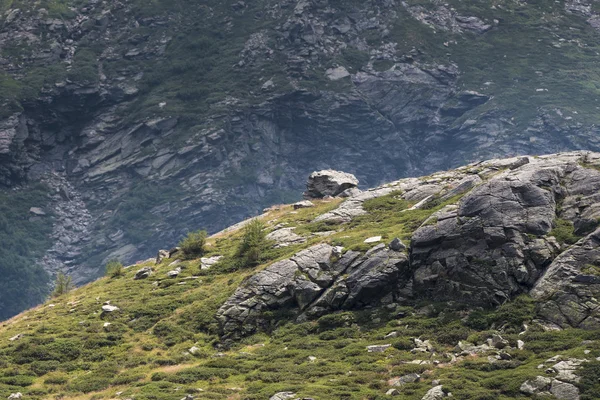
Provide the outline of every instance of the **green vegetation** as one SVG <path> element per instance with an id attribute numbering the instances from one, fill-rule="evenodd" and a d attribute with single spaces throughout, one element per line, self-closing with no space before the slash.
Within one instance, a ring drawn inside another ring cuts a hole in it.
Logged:
<path id="1" fill-rule="evenodd" d="M 583 274 L 595 276 L 600 276 L 600 266 L 591 264 L 586 264 L 581 270 Z"/>
<path id="2" fill-rule="evenodd" d="M 205 243 L 206 245 L 207 232 L 203 230 L 200 231 L 188 233 L 186 237 L 178 244 L 184 254 L 185 258 L 197 258 L 201 256 L 205 253 Z"/>
<path id="3" fill-rule="evenodd" d="M 252 219 L 243 229 L 243 235 L 236 254 L 240 261 L 240 266 L 244 268 L 254 267 L 259 264 L 262 258 L 263 254 L 267 247 L 268 243 L 265 236 L 267 235 L 264 223 L 258 219 Z"/>
<path id="4" fill-rule="evenodd" d="M 61 272 L 59 272 L 56 277 L 55 286 L 53 291 L 51 297 L 59 297 L 68 293 L 74 288 L 71 277 L 66 275 Z"/>
<path id="5" fill-rule="evenodd" d="M 395 193 L 365 203 L 368 214 L 360 217 L 360 222 L 338 225 L 311 222 L 317 216 L 335 208 L 340 201 L 316 201 L 316 207 L 291 212 L 291 206 L 284 206 L 242 229 L 203 239 L 203 256 L 223 255 L 223 260 L 208 270 L 200 270 L 199 260 L 186 258 L 179 263 L 181 274 L 174 278 L 167 278 L 170 260 L 157 265 L 152 262 L 125 269 L 113 277 L 107 264 L 107 276 L 83 288 L 71 291 L 0 326 L 0 397 L 19 391 L 31 399 L 61 398 L 67 400 L 86 398 L 109 399 L 122 392 L 121 396 L 145 400 L 178 400 L 189 393 L 199 398 L 263 400 L 280 391 L 293 391 L 300 397 L 318 396 L 321 400 L 353 399 L 384 399 L 390 379 L 410 373 L 420 373 L 422 380 L 402 386 L 399 399 L 420 400 L 436 378 L 458 399 L 511 399 L 524 398 L 518 389 L 524 381 L 541 374 L 537 366 L 558 353 L 566 357 L 584 357 L 584 350 L 592 350 L 591 357 L 598 357 L 600 338 L 597 332 L 572 329 L 546 332 L 535 323 L 535 302 L 525 295 L 494 310 L 472 310 L 461 304 L 417 304 L 329 314 L 314 321 L 300 323 L 289 320 L 283 313 L 273 313 L 271 334 L 254 334 L 226 349 L 219 346 L 219 328 L 214 316 L 217 310 L 245 279 L 270 264 L 320 241 L 339 242 L 362 248 L 364 238 L 376 231 L 388 238 L 394 236 L 409 237 L 412 231 L 446 202 L 427 210 L 414 210 Z M 481 344 L 498 331 L 509 343 L 511 360 L 490 363 L 485 355 L 464 358 L 453 364 L 450 355 L 459 341 Z M 331 236 L 310 238 L 307 243 L 276 249 L 264 236 L 278 224 L 297 227 L 295 232 L 305 235 L 334 229 Z M 591 399 L 598 393 L 597 363 L 588 363 L 581 372 L 582 398 Z M 412 351 L 415 337 L 430 341 L 436 356 Z M 154 269 L 153 279 L 133 280 L 136 269 L 151 265 Z M 366 345 L 392 344 L 384 353 L 368 353 Z M 107 301 L 120 308 L 118 313 L 101 313 L 101 307 Z M 525 350 L 515 350 L 517 340 L 526 341 Z M 241 264 L 240 260 L 254 260 L 255 265 Z M 520 335 L 525 323 L 530 328 Z M 7 340 L 21 333 L 19 340 Z M 384 337 L 394 331 L 394 337 Z"/>
<path id="6" fill-rule="evenodd" d="M 554 236 L 559 243 L 571 245 L 576 243 L 577 241 L 581 239 L 581 236 L 576 235 L 574 232 L 575 230 L 572 222 L 567 220 L 561 219 L 556 219 L 554 222 L 554 226 L 552 230 L 548 235 L 550 236 Z"/>
<path id="7" fill-rule="evenodd" d="M 0 277 L 0 320 L 5 319 L 25 309 L 40 303 L 49 294 L 49 275 L 34 261 L 39 257 L 43 256 L 44 252 L 51 244 L 49 237 L 52 230 L 52 215 L 39 217 L 32 215 L 29 211 L 31 207 L 37 207 L 45 209 L 49 202 L 47 195 L 48 190 L 45 186 L 39 185 L 15 191 L 0 192 Z"/>
<path id="8" fill-rule="evenodd" d="M 125 272 L 124 268 L 121 262 L 115 259 L 116 260 L 111 260 L 106 264 L 105 268 L 106 276 L 113 277 L 111 278 L 116 278 L 122 276 Z"/>

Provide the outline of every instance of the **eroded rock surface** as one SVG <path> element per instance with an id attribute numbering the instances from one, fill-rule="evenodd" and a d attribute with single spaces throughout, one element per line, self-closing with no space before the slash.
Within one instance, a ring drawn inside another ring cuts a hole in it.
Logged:
<path id="1" fill-rule="evenodd" d="M 426 299 L 497 305 L 528 291 L 540 301 L 540 316 L 557 326 L 572 326 L 594 329 L 600 327 L 599 306 L 597 300 L 600 296 L 600 229 L 595 230 L 600 213 L 600 172 L 592 166 L 600 164 L 600 154 L 575 152 L 546 156 L 492 160 L 419 179 L 405 179 L 351 196 L 336 209 L 320 216 L 315 220 L 344 223 L 368 212 L 363 206 L 366 200 L 392 194 L 414 203 L 410 210 L 425 209 L 447 202 L 414 232 L 407 251 L 394 240 L 388 245 L 372 240 L 373 247 L 364 254 L 320 244 L 300 252 L 289 259 L 275 263 L 243 284 L 218 312 L 224 336 L 233 337 L 254 331 L 267 323 L 263 315 L 267 311 L 285 309 L 300 320 L 315 318 L 331 312 Z M 588 235 L 574 244 L 560 242 L 552 235 L 559 222 L 573 225 L 573 234 Z M 485 348 L 502 347 L 504 341 L 499 336 Z M 560 380 L 571 381 L 565 366 Z M 467 353 L 479 350 L 463 348 Z"/>
<path id="2" fill-rule="evenodd" d="M 406 275 L 407 256 L 403 253 L 392 251 L 381 245 L 362 256 L 359 252 L 349 251 L 338 258 L 336 249 L 328 244 L 319 244 L 302 251 L 289 259 L 277 262 L 251 278 L 240 287 L 235 292 L 218 311 L 217 317 L 221 324 L 224 337 L 232 337 L 251 333 L 268 324 L 264 312 L 287 309 L 301 318 L 317 316 L 327 312 L 344 309 L 350 309 L 377 303 L 382 297 L 401 285 L 401 276 Z"/>
<path id="3" fill-rule="evenodd" d="M 307 189 L 303 196 L 308 199 L 322 198 L 328 196 L 336 197 L 348 189 L 351 189 L 357 187 L 358 181 L 354 175 L 343 172 L 331 170 L 322 170 L 324 171 L 313 172 L 310 176 L 307 183 Z"/>

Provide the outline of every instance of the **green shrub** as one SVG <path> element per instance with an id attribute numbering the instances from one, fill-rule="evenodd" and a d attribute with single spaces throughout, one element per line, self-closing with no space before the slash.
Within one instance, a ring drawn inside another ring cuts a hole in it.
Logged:
<path id="1" fill-rule="evenodd" d="M 51 360 L 49 361 L 35 361 L 30 364 L 29 367 L 37 376 L 43 376 L 49 372 L 54 371 L 60 366 L 59 362 L 55 360 Z"/>
<path id="2" fill-rule="evenodd" d="M 106 275 L 112 278 L 114 278 L 119 277 L 123 275 L 125 271 L 122 263 L 115 259 L 113 259 L 108 262 L 105 267 Z"/>
<path id="3" fill-rule="evenodd" d="M 200 230 L 202 231 L 192 232 L 188 233 L 186 237 L 179 243 L 179 247 L 180 247 L 183 253 L 186 258 L 196 258 L 202 256 L 205 252 L 205 247 L 207 235 L 206 231 Z"/>
<path id="4" fill-rule="evenodd" d="M 141 374 L 125 373 L 124 373 L 116 375 L 112 381 L 112 385 L 127 385 L 141 380 L 145 378 L 145 375 Z"/>
<path id="5" fill-rule="evenodd" d="M 349 326 L 354 322 L 354 315 L 349 312 L 344 312 L 342 313 L 334 313 L 326 315 L 318 319 L 317 323 L 320 331 L 324 331 L 331 330 L 342 327 Z"/>
<path id="6" fill-rule="evenodd" d="M 167 346 L 172 346 L 178 343 L 181 343 L 185 341 L 193 339 L 193 334 L 190 332 L 174 324 L 167 321 L 160 321 L 154 326 L 153 331 L 154 335 L 162 339 Z"/>
<path id="7" fill-rule="evenodd" d="M 554 236 L 559 243 L 571 245 L 577 242 L 582 237 L 576 235 L 574 226 L 572 222 L 567 220 L 561 219 L 556 219 L 554 222 L 554 227 L 548 235 L 550 236 Z"/>
<path id="8" fill-rule="evenodd" d="M 399 350 L 404 350 L 406 351 L 411 350 L 415 347 L 413 341 L 407 338 L 402 338 L 396 340 L 392 342 L 393 347 Z"/>
<path id="9" fill-rule="evenodd" d="M 58 297 L 69 292 L 74 288 L 71 277 L 66 275 L 61 272 L 59 272 L 56 279 L 54 291 L 52 293 L 52 297 Z"/>
<path id="10" fill-rule="evenodd" d="M 394 191 L 388 195 L 372 199 L 366 200 L 363 205 L 363 208 L 367 211 L 371 213 L 376 212 L 396 212 L 404 210 L 410 207 L 411 205 L 409 202 L 401 198 L 402 192 L 398 191 Z"/>
<path id="11" fill-rule="evenodd" d="M 531 321 L 535 315 L 535 303 L 533 299 L 526 295 L 522 295 L 506 303 L 494 310 L 476 310 L 470 313 L 465 324 L 469 327 L 478 330 L 484 330 L 494 327 L 498 330 L 501 326 L 506 333 L 517 333 L 521 331 L 524 323 Z"/>
<path id="12" fill-rule="evenodd" d="M 209 380 L 215 378 L 220 378 L 225 379 L 236 372 L 234 369 L 215 368 L 199 367 L 192 368 L 189 368 L 167 376 L 166 380 L 173 383 L 186 384 L 192 383 L 201 380 Z"/>
<path id="13" fill-rule="evenodd" d="M 109 387 L 111 383 L 111 379 L 109 377 L 101 375 L 100 375 L 93 372 L 77 378 L 69 385 L 69 389 L 73 391 L 87 393 L 103 390 Z"/>
<path id="14" fill-rule="evenodd" d="M 47 376 L 44 381 L 45 384 L 49 384 L 62 385 L 67 383 L 68 381 L 68 377 L 66 374 L 62 373 L 56 373 Z"/>
<path id="15" fill-rule="evenodd" d="M 582 392 L 581 400 L 591 400 L 600 398 L 600 361 L 593 361 L 588 363 L 584 363 L 578 374 L 582 377 L 579 385 Z"/>
<path id="16" fill-rule="evenodd" d="M 8 385 L 18 386 L 25 387 L 30 386 L 34 383 L 35 377 L 27 375 L 16 375 L 14 376 L 10 376 L 0 377 L 0 383 Z"/>
<path id="17" fill-rule="evenodd" d="M 260 262 L 262 253 L 266 250 L 267 244 L 265 226 L 263 222 L 258 219 L 253 219 L 244 227 L 243 236 L 236 253 L 236 256 L 240 262 L 242 267 L 252 267 L 258 265 Z"/>
<path id="18" fill-rule="evenodd" d="M 155 382 L 162 381 L 166 380 L 168 376 L 169 375 L 163 372 L 156 372 L 151 375 L 151 381 Z"/>

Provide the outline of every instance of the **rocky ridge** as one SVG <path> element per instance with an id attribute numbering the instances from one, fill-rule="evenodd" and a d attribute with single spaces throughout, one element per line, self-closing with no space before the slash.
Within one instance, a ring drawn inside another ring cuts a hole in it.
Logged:
<path id="1" fill-rule="evenodd" d="M 398 243 L 378 244 L 363 254 L 325 243 L 316 244 L 288 259 L 271 265 L 245 282 L 219 310 L 218 317 L 224 337 L 239 337 L 253 332 L 265 325 L 264 316 L 267 311 L 290 308 L 299 322 L 335 311 L 394 304 L 409 304 L 416 300 L 455 301 L 476 304 L 499 305 L 521 294 L 529 294 L 539 301 L 540 316 L 547 322 L 563 328 L 570 326 L 597 330 L 600 326 L 598 296 L 599 286 L 597 258 L 600 175 L 600 153 L 577 152 L 544 156 L 494 160 L 478 163 L 419 179 L 404 179 L 349 197 L 336 209 L 314 219 L 343 225 L 368 212 L 362 206 L 365 200 L 393 194 L 414 204 L 411 209 L 426 209 L 433 204 L 449 203 L 431 215 L 414 231 L 407 249 Z M 560 221 L 566 221 L 580 238 L 575 244 L 559 243 L 554 229 Z"/>

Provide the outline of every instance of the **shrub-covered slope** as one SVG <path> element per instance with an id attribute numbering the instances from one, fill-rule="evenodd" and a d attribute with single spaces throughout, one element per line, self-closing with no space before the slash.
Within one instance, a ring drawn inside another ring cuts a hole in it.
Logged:
<path id="1" fill-rule="evenodd" d="M 0 396 L 19 392 L 30 399 L 179 399 L 187 397 L 214 399 L 268 399 L 278 393 L 289 392 L 291 398 L 338 399 L 431 398 L 488 399 L 516 399 L 548 394 L 557 398 L 598 399 L 599 331 L 593 324 L 598 312 L 594 301 L 598 288 L 595 251 L 597 189 L 587 193 L 597 179 L 600 154 L 574 153 L 548 156 L 489 161 L 425 177 L 402 180 L 343 199 L 313 200 L 313 207 L 276 206 L 259 218 L 260 223 L 243 223 L 207 239 L 201 259 L 189 256 L 199 248 L 187 243 L 188 252 L 159 252 L 159 261 L 150 259 L 121 271 L 113 264 L 107 277 L 51 300 L 2 324 L 0 331 Z M 247 318 L 239 328 L 227 323 L 224 312 L 251 288 L 254 297 L 244 298 Z M 265 273 L 284 275 L 292 259 L 298 269 L 287 284 L 272 292 L 279 279 L 263 280 L 264 285 L 253 286 Z M 361 299 L 353 303 L 321 301 L 313 282 L 328 286 L 340 298 Z M 336 264 L 353 253 L 368 260 L 334 277 Z M 424 235 L 434 228 L 441 240 L 423 258 Z M 488 201 L 479 214 L 463 214 L 482 193 Z M 331 256 L 320 261 L 305 252 L 329 245 Z M 533 274 L 528 278 L 511 268 L 513 256 Z M 500 215 L 505 238 L 489 228 Z M 449 263 L 456 251 L 477 256 Z M 575 317 L 586 309 L 588 325 Z M 489 192 L 508 187 L 503 198 Z M 440 249 L 447 249 L 447 262 L 440 262 Z M 555 244 L 547 255 L 540 244 Z M 515 216 L 524 210 L 529 217 L 518 221 Z M 458 225 L 446 225 L 454 218 L 464 218 Z M 403 268 L 403 275 L 389 272 L 395 268 Z M 470 221 L 478 228 L 463 231 Z M 543 210 L 552 203 L 552 216 Z M 189 238 L 203 241 L 201 234 Z M 247 249 L 259 249 L 255 256 Z"/>

